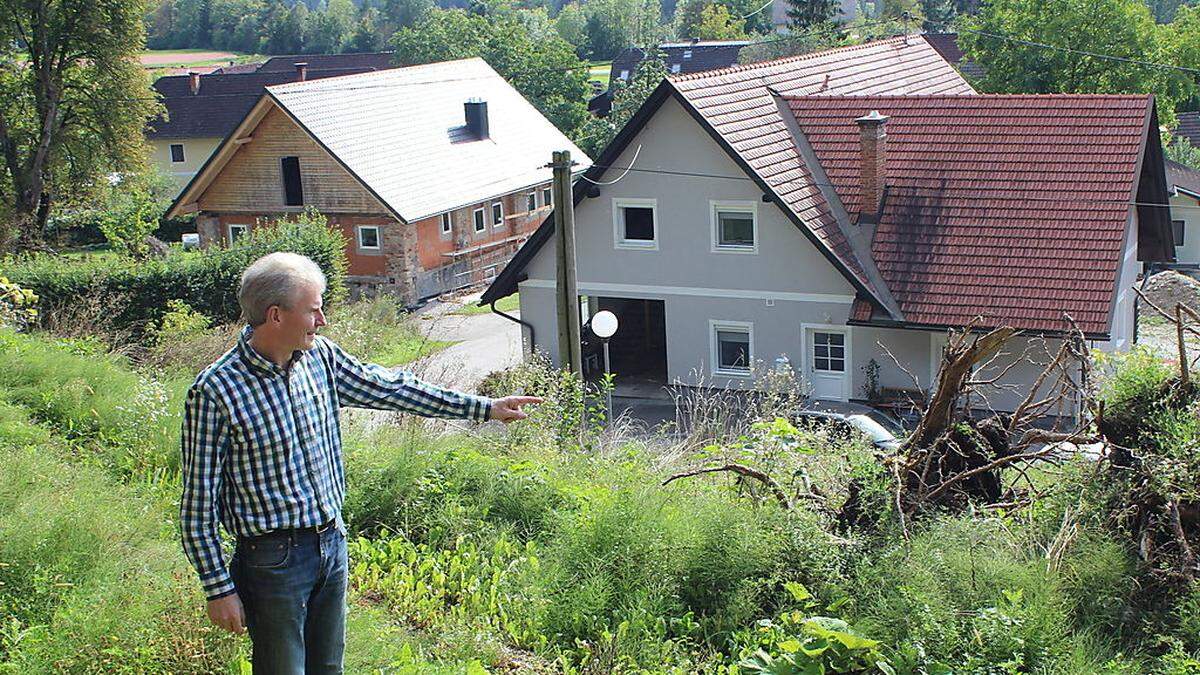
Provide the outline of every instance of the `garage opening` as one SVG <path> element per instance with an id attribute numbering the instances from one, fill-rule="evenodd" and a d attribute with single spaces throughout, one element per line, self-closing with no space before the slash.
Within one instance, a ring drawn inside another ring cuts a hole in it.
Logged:
<path id="1" fill-rule="evenodd" d="M 661 385 L 667 382 L 666 332 L 664 300 L 654 300 L 600 297 L 589 297 L 588 302 L 588 316 L 604 309 L 613 312 L 618 318 L 619 328 L 610 340 L 610 369 L 617 377 L 617 383 L 641 382 Z M 600 341 L 591 332 L 589 327 L 582 331 L 585 378 L 599 378 L 603 373 L 603 358 Z"/>

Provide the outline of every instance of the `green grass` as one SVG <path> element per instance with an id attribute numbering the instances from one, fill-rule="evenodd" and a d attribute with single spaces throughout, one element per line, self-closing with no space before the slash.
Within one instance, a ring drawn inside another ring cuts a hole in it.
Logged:
<path id="1" fill-rule="evenodd" d="M 1057 560 L 1046 559 L 1064 516 L 1081 499 L 1072 480 L 1058 480 L 1030 512 L 927 514 L 909 523 L 911 537 L 904 540 L 885 512 L 876 531 L 832 532 L 832 517 L 802 504 L 786 511 L 754 485 L 721 474 L 661 484 L 665 475 L 730 456 L 766 467 L 791 491 L 802 473 L 836 497 L 832 470 L 845 464 L 846 448 L 800 439 L 804 452 L 766 461 L 769 437 L 726 439 L 694 455 L 673 455 L 641 441 L 589 431 L 580 439 L 569 386 L 544 371 L 520 382 L 522 390 L 548 396 L 527 421 L 493 434 L 476 430 L 442 436 L 415 422 L 380 426 L 349 416 L 344 429 L 347 492 L 345 510 L 353 544 L 346 672 L 459 673 L 639 672 L 719 675 L 760 646 L 776 656 L 793 644 L 775 619 L 785 612 L 841 618 L 875 641 L 900 672 L 998 673 L 1193 672 L 1165 667 L 1195 658 L 1200 592 L 1171 608 L 1181 628 L 1156 628 L 1177 645 L 1153 644 L 1129 599 L 1139 583 L 1135 548 L 1106 526 L 1085 519 Z M 180 487 L 173 467 L 180 413 L 179 381 L 166 382 L 166 403 L 146 408 L 146 375 L 120 359 L 49 338 L 0 332 L 0 602 L 0 672 L 226 672 L 245 667 L 246 644 L 209 628 L 195 578 L 179 549 L 175 509 Z M 347 330 L 344 339 L 375 355 L 407 319 L 384 303 L 364 303 L 334 315 L 348 328 L 383 325 L 382 333 Z M 1155 377 L 1119 379 L 1106 389 L 1112 402 L 1151 388 Z M 144 436 L 152 442 L 141 471 L 118 470 Z"/>
<path id="2" fill-rule="evenodd" d="M 270 57 L 256 54 L 249 54 L 210 49 L 177 49 L 173 50 L 147 50 L 142 52 L 142 56 L 162 56 L 177 57 L 168 61 L 151 63 L 144 66 L 149 69 L 156 69 L 227 65 L 231 60 L 238 64 L 251 62 L 262 61 Z M 232 56 L 213 59 L 209 58 L 194 58 L 193 55 L 214 53 L 219 52 L 232 54 Z"/>
<path id="3" fill-rule="evenodd" d="M 519 310 L 519 294 L 514 293 L 499 300 L 496 304 L 496 308 L 502 312 L 509 313 Z M 453 314 L 460 315 L 475 315 L 491 313 L 491 307 L 488 305 L 480 306 L 474 303 L 464 305 L 458 309 L 454 310 Z"/>

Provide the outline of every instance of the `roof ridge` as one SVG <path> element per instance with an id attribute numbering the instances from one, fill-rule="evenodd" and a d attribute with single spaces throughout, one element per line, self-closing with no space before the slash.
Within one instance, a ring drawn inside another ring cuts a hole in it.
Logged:
<path id="1" fill-rule="evenodd" d="M 412 65 L 388 69 L 354 73 L 292 82 L 281 83 L 265 87 L 272 92 L 297 89 L 318 83 L 327 83 L 333 81 L 359 77 L 373 76 L 378 77 L 393 77 L 406 72 L 412 72 L 422 68 L 431 70 L 438 67 L 479 61 L 492 72 L 497 72 L 482 58 L 477 56 L 459 59 Z M 426 84 L 431 82 L 427 81 L 411 84 Z"/>
<path id="2" fill-rule="evenodd" d="M 724 68 L 674 76 L 667 76 L 672 83 L 691 81 L 703 77 L 719 76 L 787 63 L 803 61 L 820 56 L 842 52 L 857 50 L 886 44 L 913 37 L 920 39 L 920 35 L 915 34 L 907 35 L 908 34 L 870 41 L 855 45 L 847 45 L 814 52 L 747 64 L 740 64 Z"/>
<path id="3" fill-rule="evenodd" d="M 959 94 L 862 94 L 800 95 L 792 94 L 780 95 L 786 100 L 803 100 L 866 99 L 930 100 L 935 99 L 949 99 L 994 100 L 999 99 L 1022 100 L 1046 100 L 1050 99 L 1071 100 L 1089 99 L 1106 100 L 1110 99 L 1127 100 L 1149 100 L 1154 94 L 1104 94 L 1090 93 L 1010 94 L 969 94 L 961 93 Z"/>

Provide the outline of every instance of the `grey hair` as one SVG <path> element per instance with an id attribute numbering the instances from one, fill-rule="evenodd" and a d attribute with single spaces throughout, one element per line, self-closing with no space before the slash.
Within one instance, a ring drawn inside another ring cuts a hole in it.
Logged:
<path id="1" fill-rule="evenodd" d="M 242 274 L 238 294 L 243 319 L 254 328 L 266 322 L 268 308 L 272 306 L 281 306 L 290 309 L 303 286 L 310 284 L 318 286 L 322 295 L 326 288 L 326 277 L 317 264 L 309 258 L 295 253 L 277 252 L 263 256 L 251 264 Z"/>

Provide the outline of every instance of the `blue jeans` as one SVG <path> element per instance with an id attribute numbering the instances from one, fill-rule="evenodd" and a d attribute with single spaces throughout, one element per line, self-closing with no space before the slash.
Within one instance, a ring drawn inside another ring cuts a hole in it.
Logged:
<path id="1" fill-rule="evenodd" d="M 345 637 L 347 566 L 346 537 L 339 525 L 318 533 L 311 531 L 269 533 L 263 536 L 239 540 L 231 565 L 231 572 L 237 592 L 243 604 L 253 649 L 252 662 L 254 675 L 342 674 Z"/>

